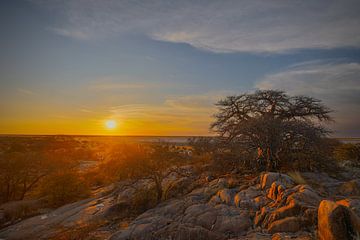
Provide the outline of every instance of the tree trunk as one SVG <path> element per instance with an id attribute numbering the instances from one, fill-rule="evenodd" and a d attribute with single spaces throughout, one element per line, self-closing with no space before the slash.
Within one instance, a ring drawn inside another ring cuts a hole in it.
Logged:
<path id="1" fill-rule="evenodd" d="M 272 171 L 277 170 L 278 167 L 276 156 L 274 156 L 274 152 L 276 152 L 270 147 L 268 147 L 266 151 L 267 168 L 268 171 Z"/>
<path id="2" fill-rule="evenodd" d="M 162 201 L 162 197 L 163 193 L 161 181 L 159 178 L 156 178 L 155 183 L 155 185 L 157 193 L 157 204 L 161 202 Z"/>

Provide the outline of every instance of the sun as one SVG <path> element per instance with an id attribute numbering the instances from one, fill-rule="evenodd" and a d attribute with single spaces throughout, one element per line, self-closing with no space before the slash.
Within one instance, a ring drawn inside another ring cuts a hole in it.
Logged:
<path id="1" fill-rule="evenodd" d="M 117 122 L 114 120 L 106 120 L 105 123 L 105 127 L 110 130 L 115 129 L 117 126 Z"/>

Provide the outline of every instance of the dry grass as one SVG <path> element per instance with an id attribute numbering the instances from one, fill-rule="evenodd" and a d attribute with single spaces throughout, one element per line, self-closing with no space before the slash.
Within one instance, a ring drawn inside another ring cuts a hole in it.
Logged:
<path id="1" fill-rule="evenodd" d="M 300 172 L 296 171 L 290 171 L 292 172 L 287 172 L 287 176 L 288 174 L 296 184 L 300 185 L 307 184 L 306 180 L 302 177 Z"/>

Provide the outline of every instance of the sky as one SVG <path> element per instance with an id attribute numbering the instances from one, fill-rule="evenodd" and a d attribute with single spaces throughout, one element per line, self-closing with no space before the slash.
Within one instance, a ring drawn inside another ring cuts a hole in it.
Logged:
<path id="1" fill-rule="evenodd" d="M 278 0 L 181 0 L 128 0 L 4 0 L 0 9 L 0 134 L 88 134 L 121 135 L 210 135 L 209 126 L 216 111 L 214 103 L 228 95 L 252 92 L 258 89 L 273 89 L 286 91 L 291 95 L 305 94 L 320 99 L 334 111 L 332 115 L 335 121 L 329 125 L 336 137 L 360 137 L 360 0 L 317 0 L 292 1 Z M 116 129 L 106 129 L 105 121 L 110 119 L 117 122 Z"/>

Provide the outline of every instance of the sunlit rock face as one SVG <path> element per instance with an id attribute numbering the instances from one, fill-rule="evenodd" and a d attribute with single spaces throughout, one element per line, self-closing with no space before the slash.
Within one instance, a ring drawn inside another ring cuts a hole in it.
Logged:
<path id="1" fill-rule="evenodd" d="M 360 219 L 351 209 L 346 206 L 333 202 L 334 201 L 323 200 L 320 204 L 318 210 L 318 235 L 320 240 L 331 240 L 350 239 L 354 239 L 359 234 L 360 230 Z M 342 201 L 338 203 L 343 203 Z"/>

